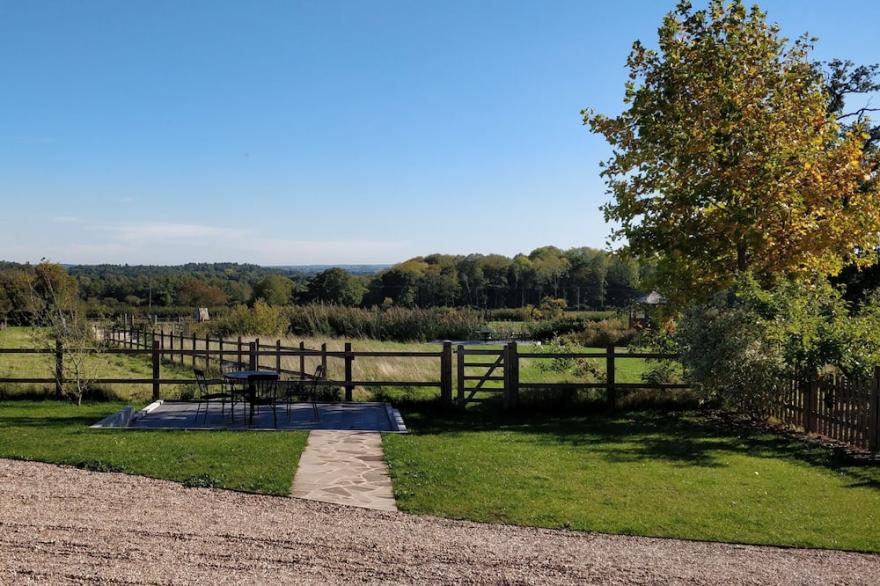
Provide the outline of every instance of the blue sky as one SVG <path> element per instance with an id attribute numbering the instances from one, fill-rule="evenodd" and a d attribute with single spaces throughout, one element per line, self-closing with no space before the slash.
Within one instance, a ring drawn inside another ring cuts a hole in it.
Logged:
<path id="1" fill-rule="evenodd" d="M 626 72 L 623 65 L 633 39 L 653 44 L 663 14 L 672 8 L 675 0 L 595 2 L 434 1 L 264 2 L 0 0 L 0 244 L 0 260 L 168 264 L 192 261 L 238 261 L 264 264 L 385 263 L 432 252 L 512 254 L 542 245 L 603 247 L 609 231 L 598 208 L 606 198 L 597 163 L 609 154 L 605 143 L 582 128 L 579 110 L 589 105 L 609 114 L 620 110 Z M 815 58 L 841 57 L 864 63 L 880 61 L 875 23 L 880 22 L 880 2 L 848 0 L 834 2 L 770 0 L 760 3 L 790 38 L 807 31 L 820 37 Z"/>

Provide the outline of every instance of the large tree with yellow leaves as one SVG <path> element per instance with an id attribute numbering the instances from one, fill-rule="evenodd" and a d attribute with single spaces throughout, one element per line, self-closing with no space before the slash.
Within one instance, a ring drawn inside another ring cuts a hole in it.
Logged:
<path id="1" fill-rule="evenodd" d="M 740 273 L 748 270 L 764 281 L 835 274 L 848 264 L 872 261 L 880 238 L 880 195 L 873 177 L 877 162 L 865 148 L 866 128 L 859 124 L 842 127 L 829 103 L 826 80 L 809 58 L 813 40 L 805 37 L 790 43 L 756 6 L 748 11 L 740 1 L 711 0 L 707 10 L 696 10 L 685 0 L 662 21 L 657 51 L 636 42 L 626 64 L 631 72 L 625 95 L 626 110 L 614 118 L 584 110 L 584 123 L 610 143 L 614 152 L 602 171 L 613 199 L 603 207 L 606 219 L 616 225 L 614 237 L 624 241 L 632 254 L 658 260 L 657 285 L 676 301 L 690 299 L 729 287 Z"/>

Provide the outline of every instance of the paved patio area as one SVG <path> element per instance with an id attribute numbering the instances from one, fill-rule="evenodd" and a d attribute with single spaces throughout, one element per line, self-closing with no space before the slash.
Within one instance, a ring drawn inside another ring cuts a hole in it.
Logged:
<path id="1" fill-rule="evenodd" d="M 196 418 L 198 403 L 182 402 L 165 402 L 132 422 L 129 428 L 138 429 L 250 429 L 316 430 L 373 431 L 399 431 L 399 414 L 387 404 L 381 402 L 319 403 L 319 418 L 315 418 L 311 403 L 297 403 L 292 405 L 289 418 L 286 406 L 278 406 L 277 411 L 277 428 L 273 423 L 272 407 L 260 406 L 255 413 L 253 425 L 248 425 L 249 405 L 237 404 L 233 418 L 228 404 L 222 413 L 220 403 L 211 403 L 206 418 L 204 404 Z"/>

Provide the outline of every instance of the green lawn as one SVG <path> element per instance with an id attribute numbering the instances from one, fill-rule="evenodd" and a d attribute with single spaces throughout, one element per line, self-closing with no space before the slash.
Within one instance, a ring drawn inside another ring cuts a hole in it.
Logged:
<path id="1" fill-rule="evenodd" d="M 93 403 L 80 406 L 54 401 L 0 401 L 0 457 L 68 464 L 104 471 L 117 471 L 183 482 L 188 484 L 279 495 L 289 495 L 293 476 L 307 437 L 306 432 L 282 432 L 210 431 L 205 432 L 96 430 L 88 427 L 103 417 L 124 407 L 124 403 Z"/>
<path id="2" fill-rule="evenodd" d="M 664 416 L 641 413 L 613 417 L 594 416 L 561 418 L 489 415 L 476 411 L 461 415 L 440 416 L 414 412 L 404 413 L 411 435 L 386 435 L 384 441 L 399 507 L 405 511 L 481 521 L 641 535 L 768 544 L 880 551 L 880 465 L 861 465 L 837 460 L 830 452 L 766 434 L 744 434 L 743 430 L 723 431 L 694 414 Z"/>

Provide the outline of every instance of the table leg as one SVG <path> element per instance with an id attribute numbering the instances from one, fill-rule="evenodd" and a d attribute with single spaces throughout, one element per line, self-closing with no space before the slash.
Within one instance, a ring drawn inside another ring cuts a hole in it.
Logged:
<path id="1" fill-rule="evenodd" d="M 254 403 L 256 392 L 256 385 L 252 383 L 249 383 L 248 389 L 250 408 L 249 424 L 252 428 L 253 425 L 254 411 Z"/>

